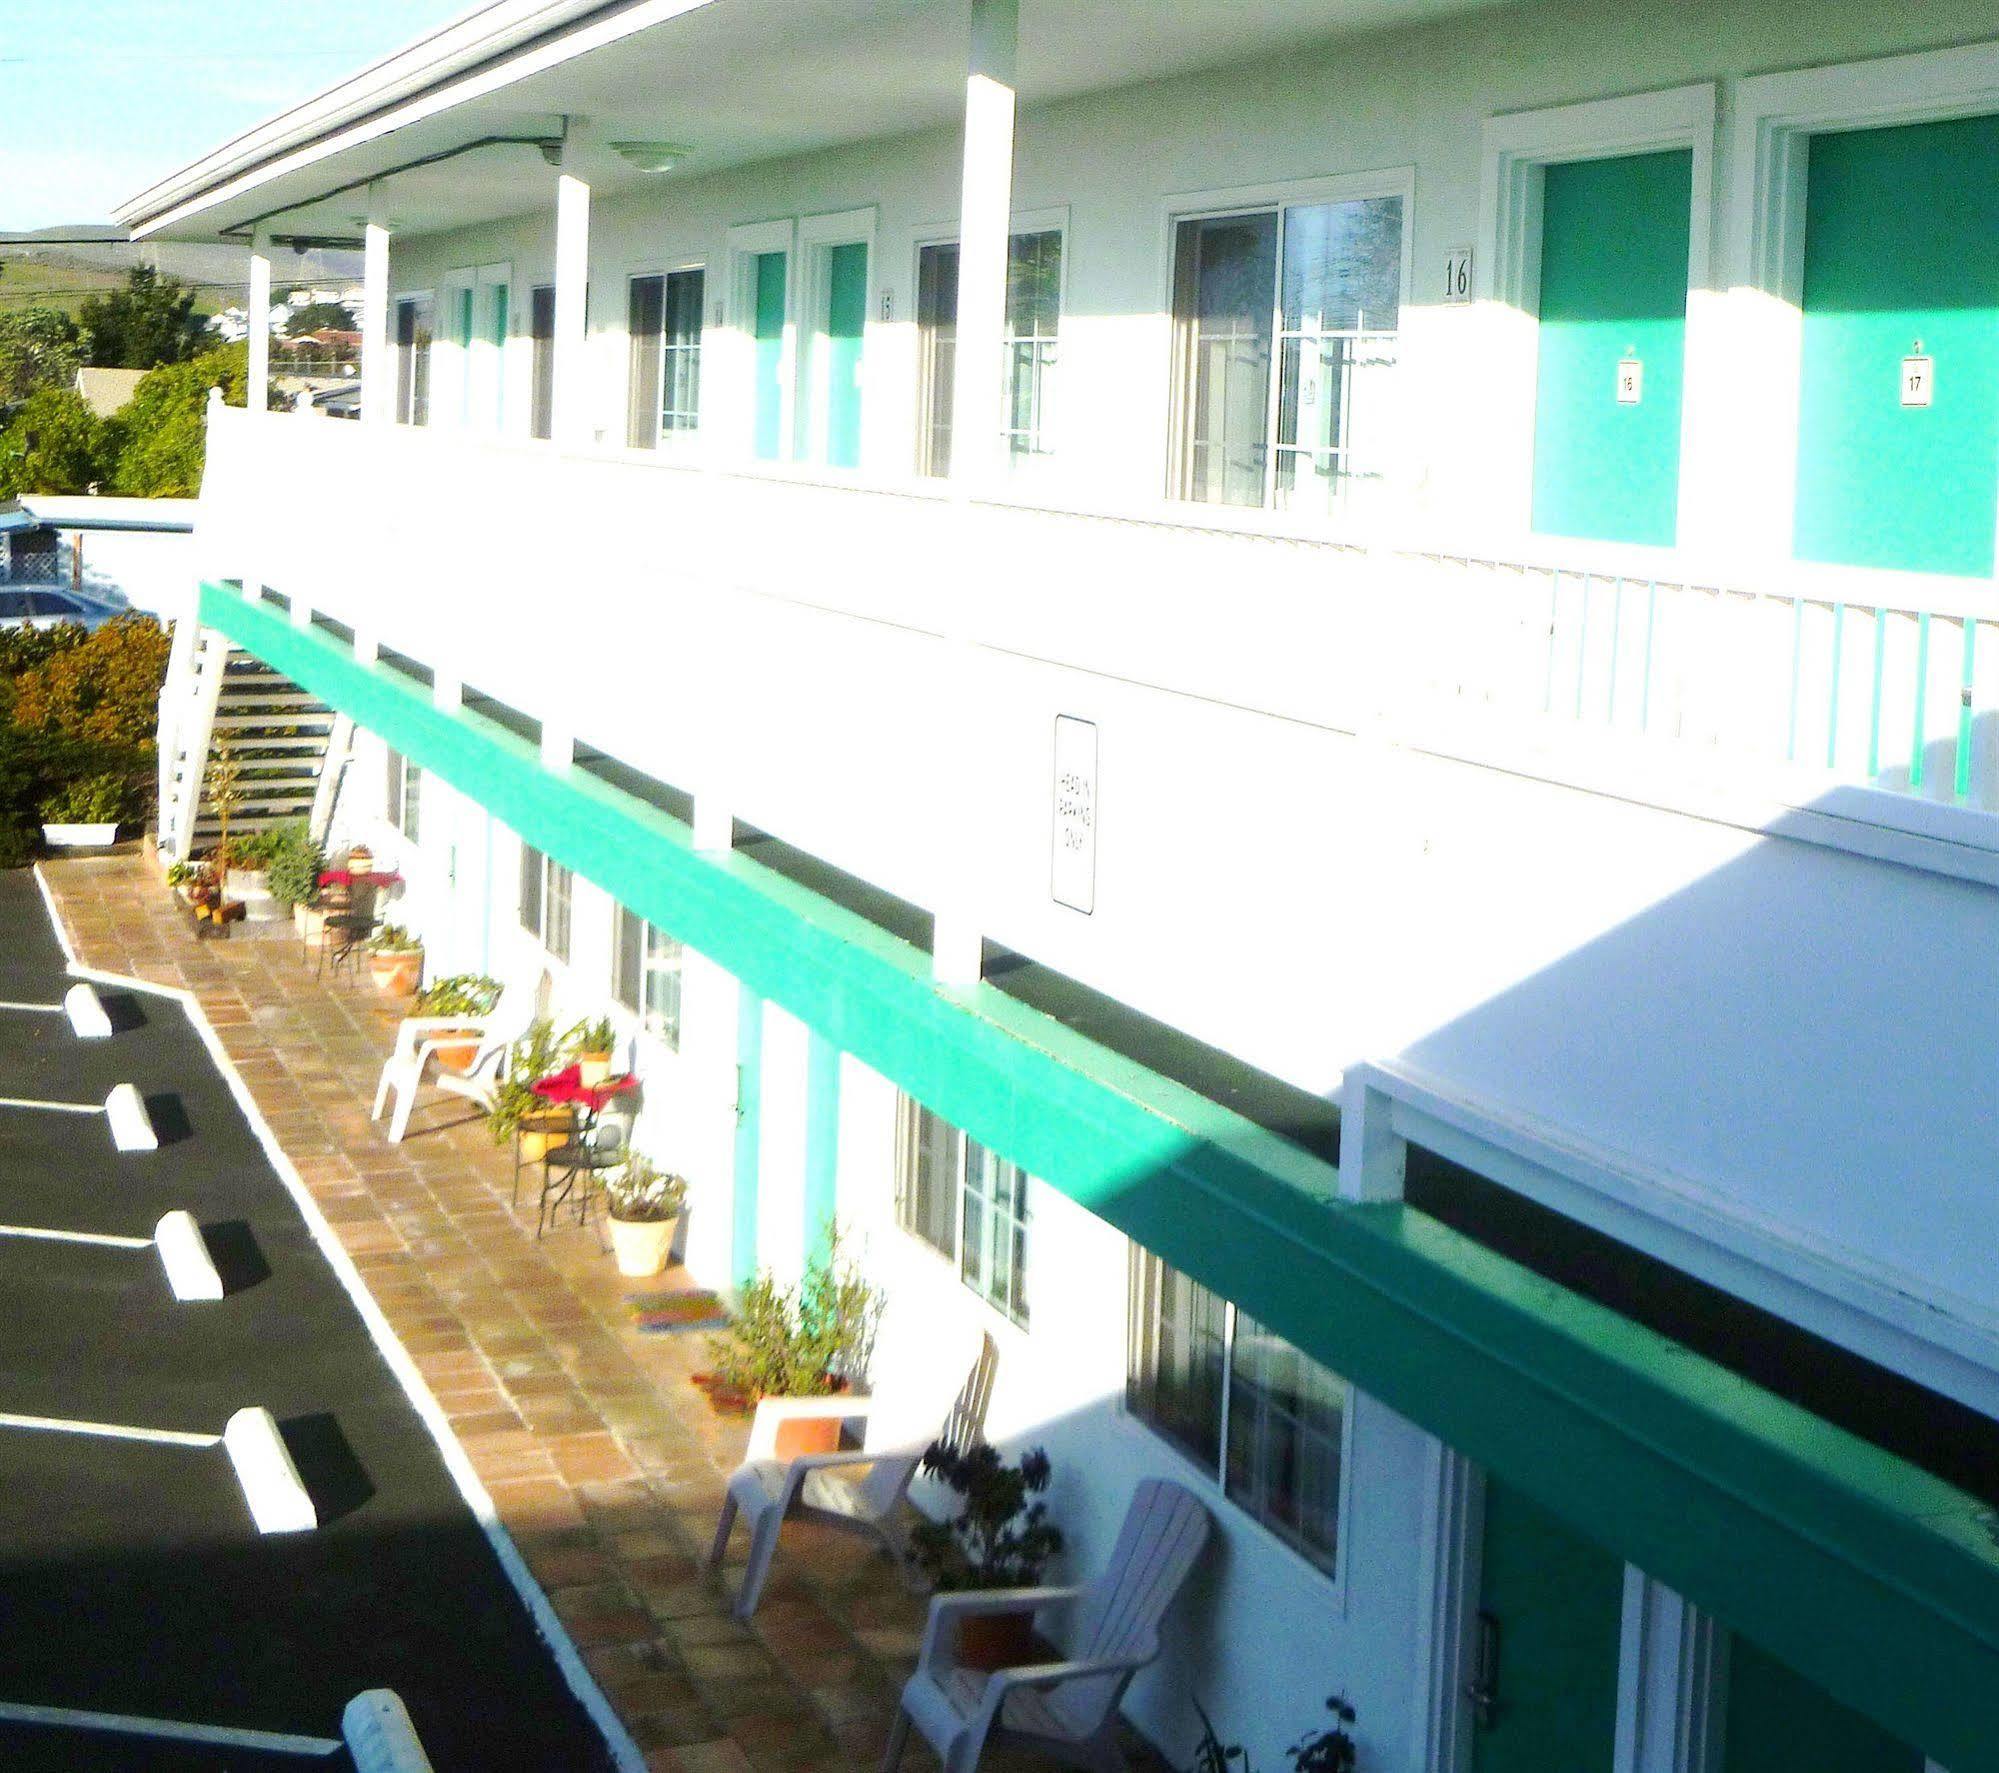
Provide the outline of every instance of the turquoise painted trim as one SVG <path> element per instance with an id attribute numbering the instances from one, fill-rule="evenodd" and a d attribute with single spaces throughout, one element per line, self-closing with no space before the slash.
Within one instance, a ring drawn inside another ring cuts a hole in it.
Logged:
<path id="1" fill-rule="evenodd" d="M 738 1081 L 731 1210 L 731 1273 L 733 1285 L 740 1290 L 753 1280 L 759 1265 L 759 1248 L 763 1003 L 746 983 L 739 990 L 737 1029 Z"/>
<path id="2" fill-rule="evenodd" d="M 810 1035 L 808 1054 L 805 1173 L 803 1210 L 805 1246 L 808 1256 L 825 1251 L 837 1212 L 837 1184 L 839 1151 L 841 1054 L 837 1047 L 816 1032 Z"/>
<path id="3" fill-rule="evenodd" d="M 927 956 L 743 856 L 696 853 L 686 827 L 583 771 L 549 772 L 532 746 L 471 710 L 440 711 L 420 684 L 383 666 L 360 664 L 337 638 L 211 583 L 200 590 L 200 618 L 483 804 L 533 843 L 711 959 L 986 1145 L 1055 1187 L 1487 1468 L 1961 1773 L 1994 1767 L 1999 1733 L 1999 1520 L 1976 1500 L 1399 1204 L 1344 1204 L 1330 1167 L 1212 1103 L 984 986 L 950 991 L 931 982 Z"/>

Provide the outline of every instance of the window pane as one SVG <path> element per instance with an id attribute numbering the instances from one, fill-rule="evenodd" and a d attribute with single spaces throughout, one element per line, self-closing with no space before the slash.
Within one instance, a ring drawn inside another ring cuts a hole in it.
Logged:
<path id="1" fill-rule="evenodd" d="M 1181 495 L 1202 502 L 1257 506 L 1264 502 L 1278 219 L 1275 212 L 1180 223 L 1176 241 L 1175 316 L 1180 365 Z"/>
<path id="2" fill-rule="evenodd" d="M 1233 1347 L 1229 1405 L 1228 1494 L 1267 1526 L 1330 1572 L 1336 1563 L 1341 1440 L 1349 1392 L 1347 1383 L 1247 1316 L 1239 1313 Z"/>
<path id="3" fill-rule="evenodd" d="M 954 1127 L 906 1096 L 901 1102 L 902 1134 L 898 1179 L 898 1219 L 901 1226 L 948 1256 L 956 1254 L 955 1218 L 959 1139 Z"/>
<path id="4" fill-rule="evenodd" d="M 618 909 L 613 974 L 613 994 L 616 1001 L 635 1014 L 641 1007 L 641 976 L 644 921 L 621 905 Z"/>
<path id="5" fill-rule="evenodd" d="M 554 958 L 566 962 L 570 957 L 571 904 L 573 878 L 570 869 L 551 862 L 547 866 L 545 947 Z"/>
<path id="6" fill-rule="evenodd" d="M 404 758 L 402 762 L 401 804 L 400 827 L 404 836 L 413 843 L 419 841 L 421 830 L 420 810 L 423 773 L 420 767 Z"/>
<path id="7" fill-rule="evenodd" d="M 399 829 L 403 827 L 403 758 L 393 747 L 386 750 L 385 815 L 387 823 Z"/>
<path id="8" fill-rule="evenodd" d="M 1061 233 L 1054 230 L 1013 236 L 1010 242 L 1006 354 L 1006 422 L 1010 453 L 1014 457 L 1045 453 L 1048 403 L 1060 316 Z"/>
<path id="9" fill-rule="evenodd" d="M 950 472 L 953 385 L 958 289 L 959 247 L 953 242 L 925 246 L 920 250 L 917 305 L 920 361 L 920 390 L 919 473 L 937 478 Z"/>
<path id="10" fill-rule="evenodd" d="M 543 925 L 543 883 L 545 859 L 541 852 L 529 845 L 521 844 L 518 891 L 518 921 L 523 930 L 540 937 Z"/>
<path id="11" fill-rule="evenodd" d="M 657 443 L 657 418 L 660 408 L 660 358 L 664 303 L 664 279 L 659 276 L 634 277 L 630 282 L 628 325 L 630 356 L 630 401 L 628 417 L 628 444 L 635 448 L 651 448 Z"/>
<path id="12" fill-rule="evenodd" d="M 1275 487 L 1278 506 L 1331 514 L 1384 480 L 1393 437 L 1402 253 L 1402 202 L 1394 197 L 1295 208 L 1285 215 Z"/>
<path id="13" fill-rule="evenodd" d="M 1221 1469 L 1221 1436 L 1226 1307 L 1222 1300 L 1146 1251 L 1134 1249 L 1131 1276 L 1131 1313 L 1127 1407 L 1135 1415 L 1219 1477 Z"/>
<path id="14" fill-rule="evenodd" d="M 552 436 L 554 389 L 555 290 L 551 285 L 535 286 L 531 293 L 530 333 L 532 342 L 530 435 L 545 440 Z"/>
<path id="15" fill-rule="evenodd" d="M 646 1027 L 674 1050 L 678 1050 L 680 1040 L 683 948 L 678 940 L 647 923 L 645 927 L 644 988 L 643 1018 Z"/>
<path id="16" fill-rule="evenodd" d="M 694 432 L 699 426 L 703 314 L 705 299 L 705 273 L 698 268 L 672 273 L 666 280 L 663 332 L 660 433 Z"/>

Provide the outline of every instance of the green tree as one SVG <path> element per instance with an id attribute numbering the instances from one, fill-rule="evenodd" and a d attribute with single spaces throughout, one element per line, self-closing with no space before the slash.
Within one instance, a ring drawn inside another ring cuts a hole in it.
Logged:
<path id="1" fill-rule="evenodd" d="M 89 343 L 73 320 L 59 310 L 37 305 L 14 313 L 0 313 L 0 415 L 10 411 L 43 386 L 73 387 Z"/>
<path id="2" fill-rule="evenodd" d="M 90 337 L 90 361 L 93 366 L 147 369 L 184 362 L 197 354 L 204 340 L 204 322 L 194 314 L 195 290 L 170 276 L 162 276 L 154 267 L 139 265 L 128 270 L 126 288 L 84 301 L 78 318 Z"/>
<path id="3" fill-rule="evenodd" d="M 351 331 L 357 330 L 355 318 L 350 309 L 340 303 L 319 302 L 308 304 L 289 313 L 285 329 L 288 336 L 294 338 L 322 330 Z"/>
<path id="4" fill-rule="evenodd" d="M 109 462 L 107 427 L 72 388 L 47 384 L 34 392 L 18 407 L 0 435 L 0 499 L 33 492 L 61 494 L 83 493 L 105 478 Z"/>
<path id="5" fill-rule="evenodd" d="M 141 380 L 130 402 L 108 426 L 116 461 L 109 473 L 109 491 L 123 495 L 147 497 L 189 497 L 198 496 L 205 454 L 206 407 L 210 388 L 222 387 L 227 404 L 244 406 L 247 393 L 247 345 L 241 343 L 212 351 L 188 361 L 156 369 Z"/>

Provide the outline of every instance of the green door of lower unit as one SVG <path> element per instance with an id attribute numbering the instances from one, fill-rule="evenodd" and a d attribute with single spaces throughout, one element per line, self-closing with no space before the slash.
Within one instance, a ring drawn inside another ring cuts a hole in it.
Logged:
<path id="1" fill-rule="evenodd" d="M 1676 541 L 1682 422 L 1682 392 L 1689 265 L 1692 155 L 1683 150 L 1550 165 L 1544 171 L 1532 527 L 1543 534 L 1665 546 Z"/>
<path id="2" fill-rule="evenodd" d="M 1999 116 L 1812 137 L 1807 181 L 1795 551 L 1800 560 L 1986 577 L 1993 572 L 1999 505 Z"/>
<path id="3" fill-rule="evenodd" d="M 1522 1493 L 1494 1480 L 1487 1480 L 1476 1681 L 1484 1696 L 1475 1715 L 1473 1763 L 1476 1773 L 1609 1773 L 1614 1754 L 1624 1573 L 1622 1561 L 1577 1534 Z"/>
<path id="4" fill-rule="evenodd" d="M 863 242 L 851 242 L 830 247 L 827 258 L 825 461 L 832 467 L 856 468 L 860 464 L 863 339 L 866 315 L 868 250 Z"/>
<path id="5" fill-rule="evenodd" d="M 788 254 L 780 250 L 756 255 L 752 264 L 753 332 L 754 349 L 753 444 L 756 458 L 776 461 L 784 456 L 784 338 L 788 291 Z"/>

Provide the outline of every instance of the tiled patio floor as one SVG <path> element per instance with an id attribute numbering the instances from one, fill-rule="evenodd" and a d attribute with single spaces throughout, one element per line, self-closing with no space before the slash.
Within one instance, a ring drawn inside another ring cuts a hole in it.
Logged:
<path id="1" fill-rule="evenodd" d="M 729 1618 L 723 1584 L 700 1569 L 727 1476 L 741 1456 L 747 1424 L 714 1416 L 687 1380 L 702 1363 L 702 1334 L 641 1336 L 625 1322 L 623 1282 L 591 1232 L 565 1228 L 536 1245 L 532 1218 L 510 1208 L 511 1164 L 462 1102 L 426 1096 L 404 1144 L 391 1147 L 367 1113 L 400 1008 L 369 988 L 316 984 L 295 940 L 274 936 L 197 944 L 146 857 L 134 853 L 46 867 L 75 951 L 90 965 L 194 992 L 275 1132 L 432 1389 L 521 1551 L 652 1766 L 687 1773 L 874 1768 L 920 1637 L 924 1606 L 886 1559 L 844 1535 L 788 1526 L 764 1603 L 748 1629 Z M 917 1745 L 905 1765 L 936 1766 Z"/>

